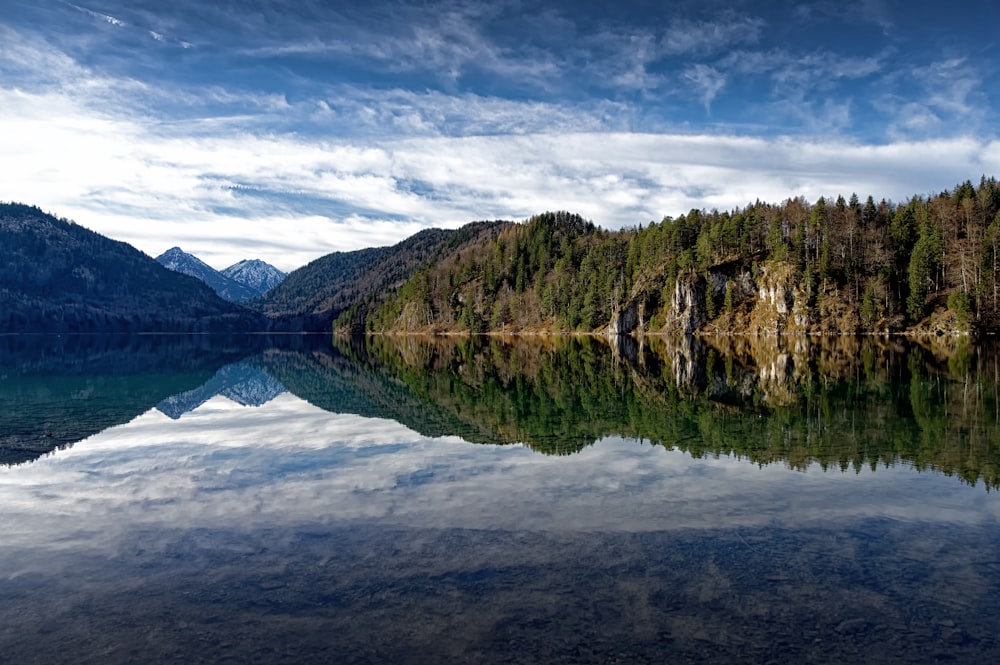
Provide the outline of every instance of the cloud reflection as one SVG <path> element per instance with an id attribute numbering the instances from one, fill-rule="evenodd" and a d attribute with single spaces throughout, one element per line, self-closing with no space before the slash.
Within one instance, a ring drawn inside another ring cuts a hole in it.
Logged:
<path id="1" fill-rule="evenodd" d="M 959 485 L 937 473 L 919 473 L 906 467 L 824 472 L 816 465 L 801 473 L 778 465 L 761 466 L 729 457 L 700 459 L 633 440 L 609 437 L 571 457 L 542 456 L 523 446 L 471 445 L 456 437 L 427 438 L 391 420 L 327 413 L 286 392 L 259 408 L 243 407 L 219 395 L 177 421 L 155 410 L 30 464 L 0 471 L 0 499 L 5 507 L 4 549 L 112 550 L 131 532 L 178 528 L 251 529 L 276 525 L 373 523 L 421 528 L 451 528 L 553 532 L 657 531 L 803 525 L 870 518 L 975 524 L 1000 519 L 1000 507 L 980 490 Z"/>

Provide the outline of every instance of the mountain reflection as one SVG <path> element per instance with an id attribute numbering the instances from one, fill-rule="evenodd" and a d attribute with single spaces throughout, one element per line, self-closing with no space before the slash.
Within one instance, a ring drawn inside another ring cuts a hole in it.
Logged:
<path id="1" fill-rule="evenodd" d="M 286 391 L 283 385 L 274 379 L 251 360 L 244 360 L 220 368 L 212 378 L 197 388 L 167 398 L 156 405 L 156 409 L 173 419 L 177 419 L 200 406 L 216 395 L 221 395 L 243 406 L 260 407 Z"/>
<path id="2" fill-rule="evenodd" d="M 187 394 L 191 403 L 197 399 L 190 391 L 212 392 L 213 375 L 223 367 L 276 346 L 302 350 L 329 343 L 325 338 L 301 336 L 271 337 L 260 335 L 236 336 L 173 335 L 0 335 L 0 466 L 26 463 L 54 450 L 62 448 L 114 426 L 129 422 L 157 405 L 178 414 L 185 407 L 173 400 Z M 222 388 L 239 389 L 236 384 Z"/>
<path id="3" fill-rule="evenodd" d="M 109 340 L 5 338 L 0 346 L 0 369 L 6 379 L 0 389 L 0 463 L 19 464 L 155 409 L 176 420 L 219 395 L 248 408 L 267 404 L 285 391 L 326 411 L 395 420 L 423 436 L 456 435 L 471 443 L 523 444 L 543 454 L 573 454 L 608 436 L 631 438 L 686 452 L 694 457 L 730 455 L 760 464 L 847 469 L 904 463 L 920 469 L 935 469 L 993 489 L 1000 481 L 1000 445 L 997 388 L 1000 369 L 995 346 L 944 339 L 922 344 L 895 338 L 814 337 L 618 338 L 575 337 L 534 339 L 379 337 L 331 342 L 328 338 L 147 338 Z"/>

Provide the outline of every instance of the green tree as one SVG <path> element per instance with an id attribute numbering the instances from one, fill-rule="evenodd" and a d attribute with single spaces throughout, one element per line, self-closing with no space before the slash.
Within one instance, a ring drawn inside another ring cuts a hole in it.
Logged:
<path id="1" fill-rule="evenodd" d="M 773 259 L 781 261 L 787 259 L 789 254 L 789 249 L 784 237 L 783 224 L 781 219 L 775 218 L 770 223 L 767 238 L 767 249 Z"/>
<path id="2" fill-rule="evenodd" d="M 909 263 L 909 269 L 908 274 L 910 291 L 907 300 L 907 311 L 913 321 L 923 317 L 925 300 L 934 284 L 934 278 L 941 263 L 943 251 L 943 241 L 940 228 L 924 216 L 921 222 L 919 238 L 913 248 Z"/>
<path id="3" fill-rule="evenodd" d="M 862 327 L 867 330 L 872 330 L 877 322 L 878 316 L 876 296 L 874 283 L 869 283 L 866 287 L 863 294 L 860 311 L 859 313 Z"/>
<path id="4" fill-rule="evenodd" d="M 736 288 L 733 280 L 727 280 L 724 301 L 724 312 L 730 313 L 734 310 L 736 297 L 735 290 Z"/>
<path id="5" fill-rule="evenodd" d="M 947 308 L 955 314 L 957 324 L 960 329 L 969 330 L 973 317 L 973 311 L 971 298 L 967 292 L 963 291 L 955 291 L 949 297 L 947 303 Z"/>

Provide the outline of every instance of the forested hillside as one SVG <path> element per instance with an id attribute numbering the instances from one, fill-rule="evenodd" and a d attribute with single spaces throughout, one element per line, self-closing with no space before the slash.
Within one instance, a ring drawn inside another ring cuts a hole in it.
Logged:
<path id="1" fill-rule="evenodd" d="M 758 202 L 730 211 L 697 211 L 644 226 L 609 233 L 570 213 L 546 213 L 502 230 L 494 240 L 469 245 L 420 271 L 393 296 L 367 316 L 363 328 L 370 332 L 610 331 L 615 332 L 836 332 L 899 331 L 915 327 L 934 331 L 995 330 L 1000 327 L 1000 189 L 995 178 L 983 177 L 977 186 L 968 181 L 934 196 L 917 196 L 900 203 L 851 196 L 810 202 L 798 197 L 776 204 Z"/>
<path id="2" fill-rule="evenodd" d="M 221 299 L 199 280 L 171 271 L 128 244 L 112 240 L 71 222 L 55 218 L 34 207 L 20 204 L 0 204 L 0 332 L 123 332 L 238 331 L 259 329 L 266 323 L 258 315 Z"/>
<path id="3" fill-rule="evenodd" d="M 345 310 L 350 309 L 351 315 L 363 320 L 365 313 L 413 275 L 419 269 L 442 258 L 467 245 L 486 243 L 504 228 L 513 225 L 509 222 L 473 222 L 455 230 L 427 229 L 391 247 L 373 248 L 350 252 L 338 252 L 324 256 L 289 274 L 286 279 L 253 305 L 281 326 L 299 330 L 329 330 L 331 322 Z"/>

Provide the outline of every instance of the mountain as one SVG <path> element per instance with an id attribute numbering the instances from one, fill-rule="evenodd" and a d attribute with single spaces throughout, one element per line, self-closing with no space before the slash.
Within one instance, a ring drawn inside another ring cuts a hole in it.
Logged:
<path id="1" fill-rule="evenodd" d="M 276 322 L 279 327 L 297 330 L 328 331 L 333 321 L 348 309 L 357 320 L 363 320 L 363 313 L 380 302 L 418 271 L 468 245 L 488 242 L 514 223 L 501 221 L 472 222 L 455 230 L 427 229 L 391 247 L 373 248 L 349 252 L 337 252 L 322 257 L 290 273 L 285 280 L 254 303 L 254 307 Z"/>
<path id="2" fill-rule="evenodd" d="M 256 298 L 261 296 L 279 284 L 287 277 L 286 273 L 263 261 L 257 259 L 241 261 L 221 271 L 222 275 L 240 284 L 254 292 Z"/>
<path id="3" fill-rule="evenodd" d="M 282 283 L 267 293 L 255 304 L 260 311 L 272 319 L 285 321 L 287 327 L 293 328 L 322 330 L 327 327 L 339 311 L 353 304 L 355 296 L 350 285 L 357 283 L 361 275 L 372 269 L 387 252 L 389 248 L 369 248 L 351 252 L 336 252 L 321 257 L 290 273 Z"/>
<path id="4" fill-rule="evenodd" d="M 222 298 L 231 302 L 242 302 L 253 299 L 259 295 L 255 290 L 227 276 L 208 265 L 196 257 L 183 251 L 178 247 L 173 247 L 156 258 L 160 264 L 174 271 L 197 278 L 206 284 Z"/>
<path id="5" fill-rule="evenodd" d="M 146 255 L 125 243 L 112 240 L 67 220 L 55 218 L 35 207 L 14 203 L 0 204 L 0 332 L 191 332 L 260 330 L 267 324 L 259 315 L 220 298 L 200 281 L 167 269 Z"/>

